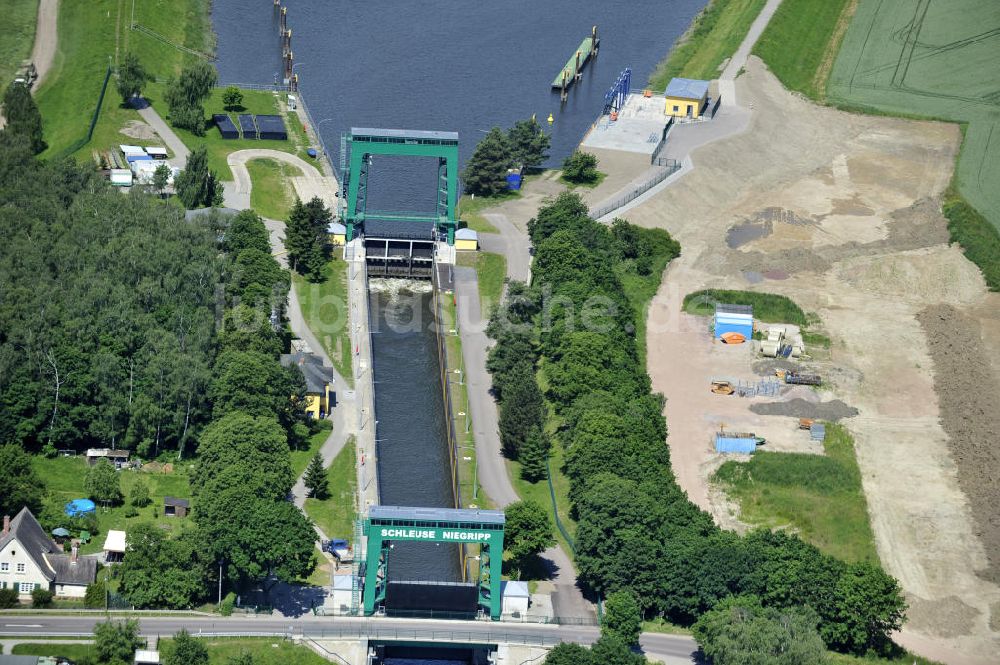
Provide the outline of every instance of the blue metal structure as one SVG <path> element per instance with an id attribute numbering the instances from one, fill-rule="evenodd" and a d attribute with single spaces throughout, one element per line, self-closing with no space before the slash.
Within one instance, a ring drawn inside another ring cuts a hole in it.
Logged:
<path id="1" fill-rule="evenodd" d="M 605 93 L 605 103 L 603 113 L 607 115 L 614 111 L 621 111 L 630 92 L 631 78 L 631 68 L 625 68 L 620 74 L 614 85 Z"/>

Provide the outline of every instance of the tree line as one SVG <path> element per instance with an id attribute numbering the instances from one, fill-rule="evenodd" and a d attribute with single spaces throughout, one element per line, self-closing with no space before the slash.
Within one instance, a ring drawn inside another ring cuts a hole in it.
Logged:
<path id="1" fill-rule="evenodd" d="M 740 597 L 744 614 L 758 603 L 766 620 L 771 609 L 797 612 L 828 648 L 849 653 L 885 652 L 891 648 L 890 634 L 901 626 L 906 606 L 897 581 L 870 563 L 846 564 L 791 535 L 761 530 L 744 537 L 717 527 L 710 516 L 690 502 L 672 473 L 662 395 L 653 393 L 635 341 L 636 316 L 620 280 L 624 271 L 664 265 L 680 248 L 664 231 L 640 229 L 618 220 L 609 228 L 590 219 L 580 197 L 566 192 L 542 207 L 528 226 L 535 252 L 530 286 L 514 285 L 504 304 L 493 313 L 487 332 L 496 342 L 487 361 L 499 403 L 501 437 L 506 455 L 523 460 L 522 471 L 530 481 L 544 476 L 542 469 L 549 445 L 560 445 L 570 486 L 571 513 L 577 521 L 576 558 L 581 581 L 600 596 L 626 590 L 635 596 L 645 617 L 659 616 L 689 626 L 731 597 Z"/>

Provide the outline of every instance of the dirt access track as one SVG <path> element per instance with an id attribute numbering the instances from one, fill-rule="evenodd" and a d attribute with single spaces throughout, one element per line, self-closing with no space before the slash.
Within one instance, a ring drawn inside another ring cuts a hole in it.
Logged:
<path id="1" fill-rule="evenodd" d="M 946 432 L 948 404 L 963 400 L 951 392 L 969 384 L 934 375 L 954 370 L 935 366 L 927 332 L 916 317 L 927 308 L 947 304 L 963 315 L 948 323 L 963 327 L 956 339 L 982 341 L 978 346 L 951 345 L 949 354 L 979 354 L 969 360 L 983 367 L 981 391 L 994 393 L 1000 383 L 1000 294 L 988 293 L 978 271 L 949 240 L 936 198 L 949 182 L 961 135 L 955 125 L 855 115 L 817 106 L 784 90 L 757 58 L 750 58 L 744 75 L 736 80 L 740 102 L 755 110 L 748 131 L 703 147 L 693 154 L 695 169 L 666 190 L 623 215 L 638 225 L 666 228 L 682 243 L 683 255 L 672 263 L 649 312 L 648 361 L 654 389 L 665 393 L 672 459 L 680 484 L 699 505 L 711 510 L 705 479 L 714 459 L 709 438 L 717 425 L 708 416 L 710 394 L 695 349 L 706 335 L 707 320 L 680 313 L 682 296 L 703 287 L 760 290 L 788 295 L 807 311 L 818 313 L 832 340 L 833 396 L 860 410 L 858 415 L 842 421 L 854 435 L 879 555 L 887 571 L 899 579 L 910 602 L 909 622 L 898 639 L 919 653 L 947 663 L 995 663 L 1000 649 L 1000 590 L 984 544 L 998 543 L 989 533 L 1000 525 L 983 520 L 983 506 L 970 502 L 999 498 L 998 471 L 961 473 L 970 459 Z M 767 232 L 732 249 L 726 244 L 728 230 L 748 222 L 764 224 Z M 989 491 L 963 492 L 960 482 L 994 479 Z M 973 440 L 988 427 L 971 430 L 969 445 L 996 445 L 996 440 Z M 981 413 L 983 419 L 1000 418 L 1000 414 Z"/>

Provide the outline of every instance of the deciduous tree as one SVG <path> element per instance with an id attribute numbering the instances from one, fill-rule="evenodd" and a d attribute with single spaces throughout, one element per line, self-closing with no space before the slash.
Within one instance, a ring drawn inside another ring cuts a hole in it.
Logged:
<path id="1" fill-rule="evenodd" d="M 567 180 L 574 183 L 593 183 L 598 177 L 597 165 L 598 163 L 597 157 L 590 153 L 577 150 L 567 156 L 563 163 L 563 177 Z"/>
<path id="2" fill-rule="evenodd" d="M 505 509 L 505 550 L 511 554 L 513 565 L 520 570 L 527 561 L 555 543 L 552 523 L 548 513 L 542 506 L 530 500 L 525 500 L 508 505 Z"/>
<path id="3" fill-rule="evenodd" d="M 97 623 L 94 628 L 95 641 L 94 650 L 100 665 L 128 665 L 133 662 L 135 651 L 145 646 L 145 640 L 139 636 L 139 624 L 136 619 L 118 621 L 109 621 Z"/>
<path id="4" fill-rule="evenodd" d="M 637 645 L 642 626 L 642 615 L 640 606 L 634 594 L 626 589 L 610 593 L 605 600 L 604 607 L 604 615 L 601 625 L 602 635 L 612 634 L 617 635 L 626 645 Z"/>
<path id="5" fill-rule="evenodd" d="M 142 89 L 150 78 L 138 57 L 133 52 L 127 52 L 118 68 L 116 86 L 123 104 L 129 103 L 132 98 L 141 95 Z"/>
<path id="6" fill-rule="evenodd" d="M 232 487 L 241 489 L 244 493 L 282 501 L 291 490 L 294 480 L 289 457 L 286 435 L 273 417 L 266 415 L 255 417 L 237 410 L 223 416 L 206 427 L 201 436 L 198 449 L 199 459 L 191 480 L 193 488 L 200 499 L 210 492 Z"/>
<path id="7" fill-rule="evenodd" d="M 7 444 L 0 447 L 0 516 L 14 516 L 25 506 L 36 515 L 40 514 L 45 489 L 42 481 L 32 466 L 31 456 L 16 444 Z"/>
<path id="8" fill-rule="evenodd" d="M 328 227 L 333 215 L 317 196 L 306 203 L 297 200 L 290 213 L 285 232 L 285 246 L 292 269 L 314 281 L 320 280 L 329 257 L 329 240 Z"/>
<path id="9" fill-rule="evenodd" d="M 209 95 L 217 80 L 217 73 L 209 63 L 200 60 L 183 70 L 178 78 L 171 77 L 167 82 L 165 98 L 168 104 L 171 123 L 175 126 L 187 129 L 201 137 L 205 132 L 205 114 L 202 104 Z"/>
<path id="10" fill-rule="evenodd" d="M 561 642 L 548 652 L 544 661 L 544 665 L 595 665 L 590 650 L 582 645 L 570 642 Z"/>
<path id="11" fill-rule="evenodd" d="M 243 94 L 239 88 L 235 86 L 228 86 L 223 92 L 223 102 L 226 110 L 235 111 L 243 110 L 242 104 L 243 100 Z"/>
<path id="12" fill-rule="evenodd" d="M 163 163 L 158 165 L 153 174 L 151 185 L 158 195 L 162 196 L 170 180 L 172 173 L 169 164 Z"/>
<path id="13" fill-rule="evenodd" d="M 105 458 L 100 458 L 96 464 L 88 469 L 85 476 L 84 485 L 89 497 L 95 501 L 105 505 L 114 505 L 121 501 L 122 493 L 119 475 L 114 466 Z"/>
<path id="14" fill-rule="evenodd" d="M 207 648 L 202 640 L 192 637 L 186 629 L 181 629 L 173 638 L 171 647 L 167 652 L 164 665 L 209 665 L 209 656 Z"/>
<path id="15" fill-rule="evenodd" d="M 185 531 L 179 537 L 171 538 L 156 526 L 146 523 L 140 523 L 129 528 L 124 559 L 115 569 L 120 583 L 120 592 L 135 606 L 142 609 L 188 609 L 206 595 L 207 585 L 212 563 L 194 531 Z"/>

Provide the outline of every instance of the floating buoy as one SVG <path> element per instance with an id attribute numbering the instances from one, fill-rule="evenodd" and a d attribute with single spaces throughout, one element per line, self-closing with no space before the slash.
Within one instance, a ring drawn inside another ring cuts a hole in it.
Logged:
<path id="1" fill-rule="evenodd" d="M 550 124 L 552 124 L 554 122 L 554 118 L 552 113 L 550 112 L 549 116 L 548 114 L 547 122 Z"/>
<path id="2" fill-rule="evenodd" d="M 531 117 L 531 123 L 534 124 L 536 123 L 536 114 L 533 113 Z"/>

